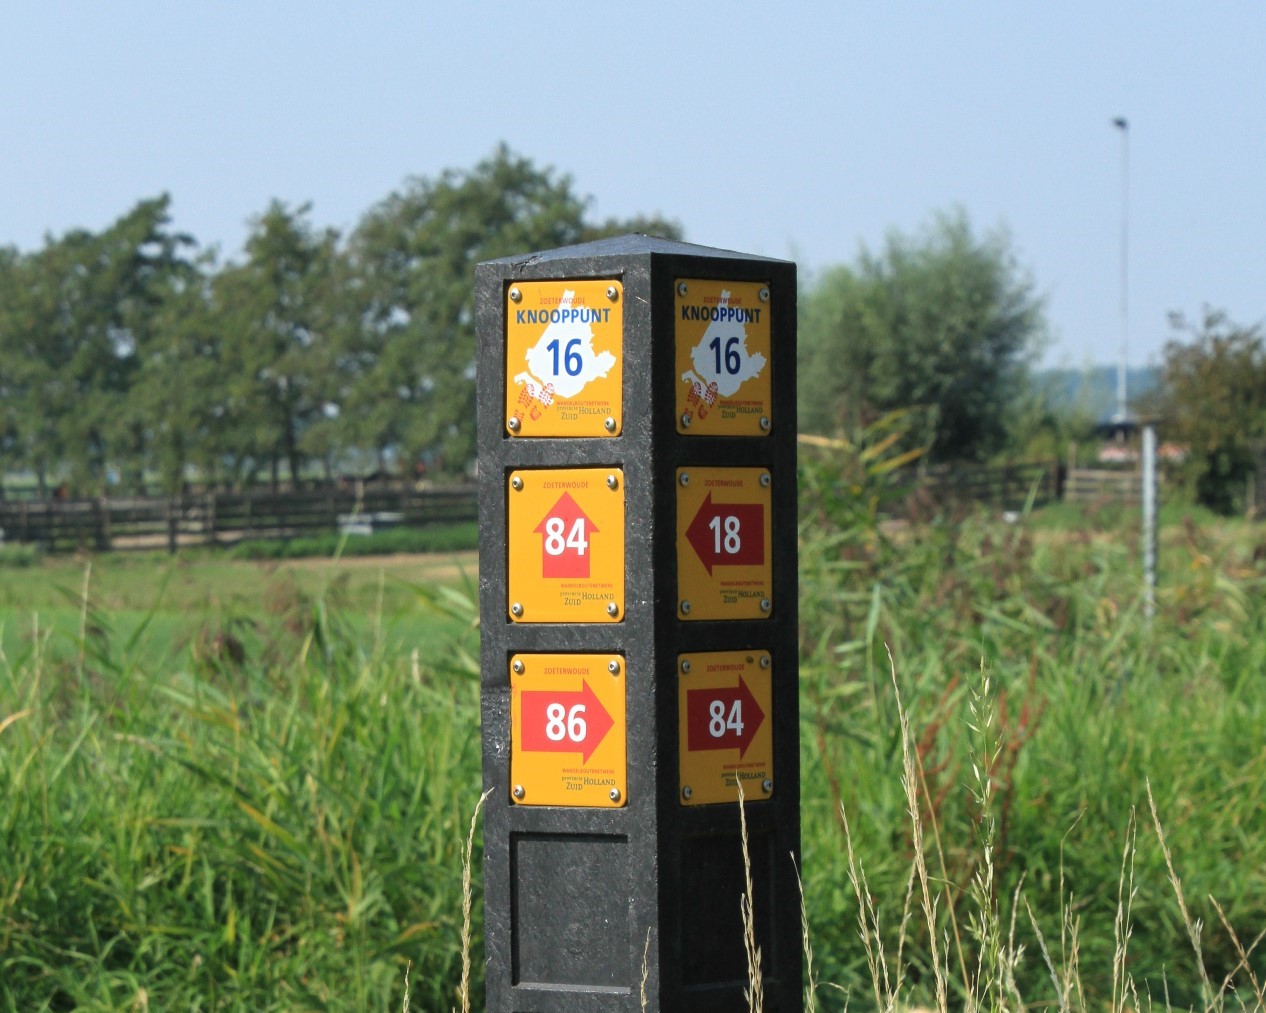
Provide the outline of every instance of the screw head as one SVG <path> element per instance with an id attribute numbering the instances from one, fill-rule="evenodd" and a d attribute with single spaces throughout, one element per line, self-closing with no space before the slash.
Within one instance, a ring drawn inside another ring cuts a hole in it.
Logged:
<path id="1" fill-rule="evenodd" d="M 606 294 L 607 298 L 611 301 L 617 301 L 619 297 L 619 290 L 614 285 L 607 287 Z"/>
<path id="2" fill-rule="evenodd" d="M 618 615 L 619 611 L 619 605 L 615 602 L 609 602 L 606 608 L 606 611 L 609 616 L 614 617 Z"/>
<path id="3" fill-rule="evenodd" d="M 512 287 L 509 291 L 509 297 L 512 302 L 519 302 L 522 297 L 521 291 L 516 287 Z"/>
<path id="4" fill-rule="evenodd" d="M 511 606 L 510 611 L 515 618 L 523 616 L 523 606 L 518 602 L 514 602 Z"/>
<path id="5" fill-rule="evenodd" d="M 517 416 L 511 416 L 507 423 L 507 427 L 511 432 L 516 432 L 520 429 L 521 423 Z"/>
<path id="6" fill-rule="evenodd" d="M 769 669 L 771 665 L 771 659 L 769 655 L 762 655 L 760 659 L 759 664 L 762 669 Z"/>
<path id="7" fill-rule="evenodd" d="M 760 428 L 764 431 L 769 431 L 771 427 L 771 420 L 767 417 L 762 417 L 760 420 Z"/>
<path id="8" fill-rule="evenodd" d="M 772 603 L 767 597 L 760 600 L 760 608 L 762 612 L 769 612 L 772 607 Z"/>
<path id="9" fill-rule="evenodd" d="M 619 802 L 621 798 L 621 791 L 617 788 L 612 788 L 609 793 L 609 797 L 612 802 Z"/>
<path id="10" fill-rule="evenodd" d="M 761 302 L 767 302 L 770 297 L 770 293 L 768 287 L 762 287 L 759 292 L 759 297 Z"/>
<path id="11" fill-rule="evenodd" d="M 523 479 L 519 476 L 515 475 L 511 481 L 511 487 L 516 491 L 522 491 L 524 484 Z"/>
<path id="12" fill-rule="evenodd" d="M 616 421 L 613 417 L 607 416 L 604 421 L 604 428 L 609 432 L 614 432 L 616 428 Z"/>
<path id="13" fill-rule="evenodd" d="M 621 670 L 620 661 L 612 659 L 607 666 L 609 673 L 614 676 L 619 674 Z"/>
<path id="14" fill-rule="evenodd" d="M 679 477 L 679 484 L 683 487 L 689 486 L 690 481 L 690 477 L 688 472 L 682 472 Z"/>
<path id="15" fill-rule="evenodd" d="M 771 483 L 771 476 L 767 473 L 762 473 L 760 477 L 759 482 L 762 487 L 769 487 Z"/>
<path id="16" fill-rule="evenodd" d="M 618 488 L 618 480 L 615 474 L 609 474 L 606 479 L 606 484 L 609 489 L 614 490 Z"/>
<path id="17" fill-rule="evenodd" d="M 512 663 L 512 668 L 515 674 L 522 674 L 525 670 L 525 666 L 522 660 L 517 659 Z"/>
<path id="18" fill-rule="evenodd" d="M 684 282 L 680 282 L 677 287 L 677 291 L 678 295 L 685 296 L 688 292 L 688 285 Z"/>
<path id="19" fill-rule="evenodd" d="M 684 428 L 689 428 L 692 423 L 692 416 L 688 413 L 683 413 L 680 419 L 681 426 Z"/>
<path id="20" fill-rule="evenodd" d="M 692 665 L 691 661 L 688 659 L 682 659 L 680 663 L 680 669 L 683 674 L 687 674 L 691 671 Z"/>
<path id="21" fill-rule="evenodd" d="M 682 787 L 681 792 L 683 799 L 688 800 L 692 798 L 693 792 L 691 785 L 686 785 Z"/>
<path id="22" fill-rule="evenodd" d="M 691 602 L 688 600 L 682 600 L 680 604 L 680 610 L 683 615 L 688 615 L 691 611 Z"/>
<path id="23" fill-rule="evenodd" d="M 762 783 L 762 790 L 767 794 L 772 793 L 773 787 L 773 782 L 769 779 L 765 779 Z"/>
<path id="24" fill-rule="evenodd" d="M 515 799 L 523 799 L 525 795 L 525 791 L 522 785 L 514 785 L 512 793 Z"/>

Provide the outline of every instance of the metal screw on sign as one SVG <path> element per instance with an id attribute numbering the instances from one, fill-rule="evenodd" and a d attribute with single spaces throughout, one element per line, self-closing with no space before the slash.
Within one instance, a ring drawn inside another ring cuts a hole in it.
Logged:
<path id="1" fill-rule="evenodd" d="M 770 295 L 769 289 L 765 287 L 762 287 L 759 293 L 759 297 L 762 302 L 768 302 Z"/>
<path id="2" fill-rule="evenodd" d="M 613 676 L 620 674 L 620 664 L 618 660 L 612 660 L 608 665 L 608 670 Z"/>
<path id="3" fill-rule="evenodd" d="M 612 802 L 618 802 L 621 797 L 621 793 L 619 789 L 613 788 L 609 793 L 609 797 Z"/>
<path id="4" fill-rule="evenodd" d="M 677 288 L 678 295 L 685 296 L 688 292 L 688 285 L 684 282 L 680 282 Z"/>
<path id="5" fill-rule="evenodd" d="M 512 480 L 511 483 L 512 488 L 516 491 L 522 491 L 524 484 L 522 478 L 516 475 Z"/>
<path id="6" fill-rule="evenodd" d="M 760 477 L 759 482 L 762 487 L 769 487 L 771 483 L 771 476 L 767 473 L 763 473 Z"/>
<path id="7" fill-rule="evenodd" d="M 518 303 L 522 297 L 521 291 L 516 287 L 512 287 L 509 292 L 509 296 L 512 301 Z"/>
<path id="8" fill-rule="evenodd" d="M 614 432 L 616 425 L 616 420 L 612 417 L 607 417 L 604 421 L 604 426 L 608 432 Z"/>
<path id="9" fill-rule="evenodd" d="M 759 664 L 762 669 L 766 669 L 770 668 L 771 664 L 771 658 L 767 655 L 765 655 L 760 658 Z"/>
<path id="10" fill-rule="evenodd" d="M 683 414 L 681 417 L 681 425 L 685 428 L 689 428 L 692 423 L 692 419 L 691 415 L 687 414 Z"/>
<path id="11" fill-rule="evenodd" d="M 684 472 L 679 476 L 679 482 L 682 487 L 688 486 L 690 481 L 690 477 L 688 473 Z"/>
<path id="12" fill-rule="evenodd" d="M 511 605 L 510 613 L 516 617 L 521 617 L 524 611 L 521 603 L 516 602 Z"/>
<path id="13" fill-rule="evenodd" d="M 760 420 L 760 428 L 765 431 L 768 431 L 771 427 L 771 423 L 769 417 L 762 417 Z"/>
<path id="14" fill-rule="evenodd" d="M 613 474 L 607 476 L 606 483 L 607 487 L 613 491 L 618 488 L 618 478 Z"/>
<path id="15" fill-rule="evenodd" d="M 614 617 L 618 615 L 619 607 L 614 601 L 607 604 L 606 610 L 608 615 Z"/>
<path id="16" fill-rule="evenodd" d="M 683 615 L 688 615 L 691 610 L 691 602 L 688 600 L 683 600 L 680 604 L 680 610 Z"/>
<path id="17" fill-rule="evenodd" d="M 760 607 L 763 612 L 767 612 L 771 610 L 772 606 L 771 601 L 767 598 L 763 598 L 765 599 L 761 599 Z"/>
<path id="18" fill-rule="evenodd" d="M 684 785 L 681 790 L 682 797 L 686 800 L 692 799 L 693 791 L 691 785 Z"/>
<path id="19" fill-rule="evenodd" d="M 619 294 L 615 286 L 609 286 L 606 291 L 607 298 L 611 301 L 617 301 Z"/>
<path id="20" fill-rule="evenodd" d="M 762 788 L 764 793 L 768 794 L 772 793 L 773 787 L 773 783 L 771 779 L 767 779 L 762 782 Z"/>
<path id="21" fill-rule="evenodd" d="M 520 660 L 514 660 L 512 667 L 515 674 L 523 674 L 525 667 L 524 663 Z"/>
<path id="22" fill-rule="evenodd" d="M 691 671 L 692 665 L 690 659 L 683 659 L 680 664 L 680 667 L 682 674 L 687 674 Z"/>
<path id="23" fill-rule="evenodd" d="M 525 796 L 525 792 L 522 785 L 515 785 L 513 789 L 513 796 L 517 799 L 523 799 Z"/>
<path id="24" fill-rule="evenodd" d="M 520 421 L 517 416 L 512 416 L 507 423 L 508 428 L 512 431 L 518 432 L 520 426 Z"/>

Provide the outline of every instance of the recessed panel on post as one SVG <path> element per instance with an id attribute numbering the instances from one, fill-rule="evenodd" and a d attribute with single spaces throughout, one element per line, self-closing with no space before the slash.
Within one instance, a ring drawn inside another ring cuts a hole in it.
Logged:
<path id="1" fill-rule="evenodd" d="M 737 801 L 741 783 L 745 801 L 768 799 L 774 791 L 771 655 L 763 650 L 687 653 L 678 656 L 679 768 L 681 804 L 696 805 Z"/>
<path id="2" fill-rule="evenodd" d="M 685 620 L 766 618 L 772 614 L 771 475 L 764 468 L 678 468 L 677 473 L 678 618 Z"/>
<path id="3" fill-rule="evenodd" d="M 619 435 L 622 424 L 622 370 L 623 290 L 619 280 L 522 281 L 510 284 L 506 304 L 506 368 L 505 428 L 512 437 L 595 437 Z"/>
<path id="4" fill-rule="evenodd" d="M 675 331 L 677 431 L 694 435 L 757 436 L 768 434 L 772 425 L 770 288 L 763 283 L 690 279 L 679 279 L 675 286 L 674 327 Z"/>
<path id="5" fill-rule="evenodd" d="M 527 469 L 514 471 L 508 477 L 508 614 L 513 622 L 601 623 L 621 621 L 624 611 L 625 555 L 623 471 L 617 468 L 578 468 L 570 469 Z"/>
<path id="6" fill-rule="evenodd" d="M 511 712 L 511 796 L 516 804 L 615 808 L 625 805 L 627 787 L 625 674 L 622 656 L 605 654 L 516 654 L 510 660 Z"/>

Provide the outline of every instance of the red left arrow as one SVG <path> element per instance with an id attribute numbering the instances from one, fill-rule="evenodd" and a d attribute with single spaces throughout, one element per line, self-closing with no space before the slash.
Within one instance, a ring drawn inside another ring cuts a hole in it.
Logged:
<path id="1" fill-rule="evenodd" d="M 714 503 L 710 491 L 686 531 L 687 539 L 710 576 L 715 565 L 762 565 L 765 561 L 764 530 L 764 505 L 760 503 Z"/>
<path id="2" fill-rule="evenodd" d="M 522 750 L 528 752 L 581 752 L 582 762 L 586 763 L 614 725 L 614 721 L 586 680 L 581 690 L 568 692 L 543 690 L 521 692 L 521 708 Z"/>
<path id="3" fill-rule="evenodd" d="M 738 686 L 733 688 L 693 689 L 687 691 L 687 710 L 688 752 L 738 748 L 740 759 L 744 756 L 766 716 L 741 675 Z"/>

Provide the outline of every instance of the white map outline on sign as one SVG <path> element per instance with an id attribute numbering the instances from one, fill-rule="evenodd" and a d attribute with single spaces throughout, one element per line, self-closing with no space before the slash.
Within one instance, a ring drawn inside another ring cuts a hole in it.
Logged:
<path id="1" fill-rule="evenodd" d="M 767 361 L 760 352 L 750 353 L 747 348 L 747 330 L 742 323 L 715 321 L 710 322 L 700 341 L 690 352 L 694 369 L 683 372 L 681 379 L 693 385 L 701 396 L 706 396 L 712 383 L 716 385 L 716 393 L 724 397 L 733 396 L 747 380 L 759 377 Z M 730 338 L 739 338 L 737 353 L 740 359 L 738 372 L 730 373 L 722 369 L 719 373 L 715 368 L 719 357 L 723 363 L 728 350 L 726 346 Z M 727 308 L 731 292 L 722 290 L 718 308 Z M 713 340 L 718 340 L 720 353 L 708 347 Z"/>
<path id="2" fill-rule="evenodd" d="M 548 325 L 536 343 L 524 355 L 529 369 L 514 376 L 515 384 L 526 387 L 530 396 L 548 407 L 555 397 L 568 398 L 575 397 L 593 380 L 607 377 L 617 361 L 615 356 L 608 351 L 596 352 L 593 346 L 594 331 L 588 323 L 580 321 L 562 321 Z M 566 373 L 565 365 L 569 342 L 580 339 L 579 355 L 582 361 L 580 372 L 574 376 Z M 561 311 L 571 309 L 575 293 L 571 290 L 564 290 L 558 307 Z M 564 368 L 556 375 L 553 368 L 556 362 Z M 540 380 L 539 376 L 555 376 L 552 382 Z M 557 344 L 553 352 L 547 347 L 556 340 Z"/>

